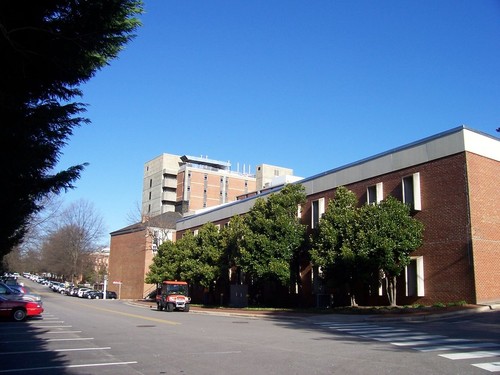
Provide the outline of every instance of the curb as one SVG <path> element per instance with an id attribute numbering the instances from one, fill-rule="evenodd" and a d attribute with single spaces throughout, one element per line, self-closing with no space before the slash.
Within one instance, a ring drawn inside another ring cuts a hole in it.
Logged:
<path id="1" fill-rule="evenodd" d="M 189 313 L 210 315 L 225 316 L 241 317 L 254 318 L 268 318 L 291 319 L 303 319 L 306 317 L 302 314 L 288 313 L 283 313 L 267 311 L 255 311 L 253 312 L 233 311 L 222 309 L 205 309 L 201 308 L 191 307 Z M 138 301 L 130 300 L 125 303 L 130 305 L 143 308 L 147 308 L 151 310 L 156 310 L 155 303 L 149 302 L 144 302 Z"/>
<path id="2" fill-rule="evenodd" d="M 478 307 L 448 312 L 434 312 L 396 315 L 392 316 L 376 315 L 342 314 L 342 316 L 356 317 L 360 320 L 367 321 L 391 322 L 392 321 L 411 321 L 415 322 L 424 321 L 435 321 L 457 316 L 473 315 L 479 313 L 491 312 L 500 310 L 500 304 L 493 304 L 491 305 L 483 305 Z M 321 316 L 325 314 L 306 314 L 269 311 L 233 311 L 226 309 L 207 309 L 191 307 L 190 313 L 234 317 L 258 318 L 275 319 L 300 320 L 308 319 L 306 317 Z M 156 310 L 155 303 L 134 300 L 130 300 L 126 303 L 134 306 Z"/>
<path id="3" fill-rule="evenodd" d="M 473 315 L 480 313 L 484 313 L 488 312 L 497 311 L 500 309 L 500 304 L 494 304 L 492 305 L 486 305 L 475 308 L 469 309 L 459 310 L 450 312 L 446 312 L 438 313 L 440 312 L 417 315 L 411 315 L 396 317 L 371 316 L 371 317 L 364 319 L 367 321 L 382 321 L 386 322 L 395 321 L 411 321 L 415 322 L 426 321 L 434 321 L 443 320 L 452 317 L 460 316 Z"/>

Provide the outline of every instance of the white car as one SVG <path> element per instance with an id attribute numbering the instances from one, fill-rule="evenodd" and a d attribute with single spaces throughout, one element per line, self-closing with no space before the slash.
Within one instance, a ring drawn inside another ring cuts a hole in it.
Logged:
<path id="1" fill-rule="evenodd" d="M 79 288 L 77 294 L 78 297 L 83 298 L 84 291 L 85 292 L 91 290 L 91 288 Z"/>

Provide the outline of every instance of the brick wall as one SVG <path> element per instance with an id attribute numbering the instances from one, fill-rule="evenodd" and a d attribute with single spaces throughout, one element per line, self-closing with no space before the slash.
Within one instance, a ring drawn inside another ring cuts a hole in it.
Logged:
<path id="1" fill-rule="evenodd" d="M 424 297 L 406 297 L 403 277 L 398 282 L 398 292 L 397 301 L 399 305 L 416 303 L 429 304 L 440 302 L 445 303 L 463 301 L 474 303 L 490 301 L 500 301 L 500 230 L 500 212 L 498 196 L 500 181 L 499 162 L 469 153 L 461 153 L 370 179 L 345 186 L 358 196 L 360 205 L 365 203 L 367 199 L 366 189 L 370 186 L 383 182 L 383 197 L 390 195 L 402 199 L 402 179 L 418 172 L 420 176 L 422 210 L 413 213 L 414 217 L 424 223 L 424 244 L 411 255 L 423 257 L 425 293 Z M 302 210 L 302 222 L 310 227 L 311 221 L 311 205 L 314 200 L 325 198 L 325 209 L 329 200 L 334 198 L 336 188 L 309 196 Z M 306 297 L 312 294 L 310 279 L 311 273 L 306 273 L 302 290 Z M 374 304 L 385 303 L 378 297 L 374 297 Z M 220 223 L 230 220 L 224 217 Z"/>
<path id="2" fill-rule="evenodd" d="M 402 200 L 402 179 L 415 173 L 420 172 L 422 210 L 414 213 L 414 217 L 424 223 L 424 245 L 411 255 L 424 257 L 425 297 L 406 297 L 404 279 L 398 282 L 398 304 L 448 302 L 455 302 L 461 300 L 465 300 L 470 303 L 475 302 L 472 254 L 469 247 L 468 210 L 465 153 L 452 156 L 371 179 L 354 183 L 346 186 L 356 194 L 361 205 L 367 201 L 367 187 L 383 182 L 383 199 L 390 195 Z M 334 189 L 308 197 L 308 201 L 303 210 L 303 223 L 310 225 L 311 221 L 311 202 L 320 198 L 325 197 L 325 209 L 329 199 L 334 198 Z"/>
<path id="3" fill-rule="evenodd" d="M 496 161 L 482 157 L 468 152 L 467 156 L 469 187 L 470 191 L 471 231 L 477 299 L 478 303 L 500 302 L 500 175 L 500 164 Z"/>
<path id="4" fill-rule="evenodd" d="M 119 286 L 111 284 L 114 281 L 122 281 L 120 296 L 121 299 L 139 299 L 144 297 L 144 292 L 145 286 L 144 282 L 146 262 L 146 234 L 145 230 L 135 232 L 117 235 L 111 237 L 110 249 L 109 272 L 109 284 L 108 289 L 119 293 Z"/>

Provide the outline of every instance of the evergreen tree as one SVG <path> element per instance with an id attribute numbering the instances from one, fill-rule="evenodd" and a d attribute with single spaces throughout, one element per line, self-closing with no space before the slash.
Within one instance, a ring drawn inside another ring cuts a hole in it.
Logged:
<path id="1" fill-rule="evenodd" d="M 74 100 L 82 95 L 80 85 L 86 82 L 99 70 L 111 62 L 133 36 L 133 31 L 141 24 L 137 18 L 142 11 L 142 3 L 138 0 L 94 0 L 90 1 L 72 0 L 6 0 L 0 2 L 0 91 L 0 166 L 2 172 L 3 190 L 0 203 L 3 217 L 0 233 L 0 257 L 6 254 L 24 238 L 31 217 L 43 208 L 42 199 L 50 194 L 73 188 L 86 163 L 73 166 L 61 171 L 55 171 L 62 149 L 77 126 L 88 123 L 88 119 L 82 117 L 86 105 Z"/>

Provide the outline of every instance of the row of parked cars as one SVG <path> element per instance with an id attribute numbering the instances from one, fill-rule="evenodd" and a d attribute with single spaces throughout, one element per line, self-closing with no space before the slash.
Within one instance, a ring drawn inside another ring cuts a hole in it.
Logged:
<path id="1" fill-rule="evenodd" d="M 5 319 L 11 319 L 15 321 L 23 321 L 30 317 L 41 315 L 44 310 L 41 296 L 37 294 L 31 293 L 27 287 L 23 283 L 19 281 L 19 274 L 5 274 L 0 277 L 0 317 Z"/>
<path id="2" fill-rule="evenodd" d="M 87 287 L 82 287 L 73 285 L 68 283 L 53 281 L 38 277 L 34 277 L 33 280 L 41 284 L 46 285 L 54 292 L 69 296 L 91 299 L 104 299 L 104 292 L 100 290 L 95 290 L 91 288 Z M 117 299 L 117 294 L 113 291 L 106 291 L 106 299 Z"/>

